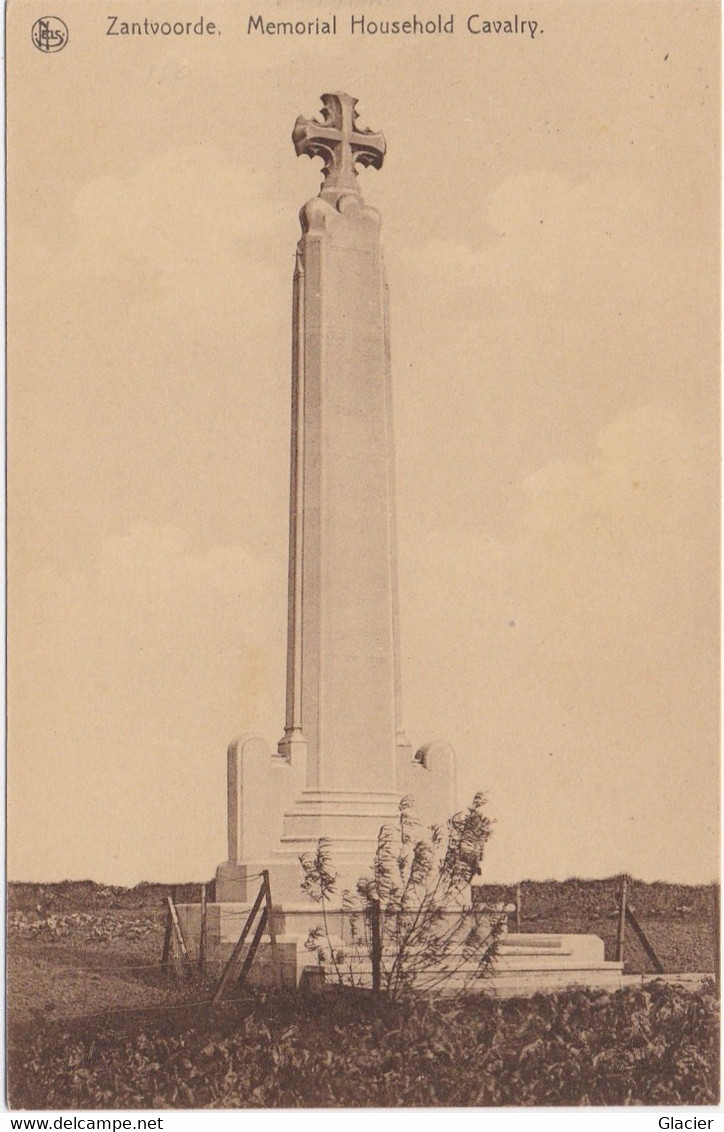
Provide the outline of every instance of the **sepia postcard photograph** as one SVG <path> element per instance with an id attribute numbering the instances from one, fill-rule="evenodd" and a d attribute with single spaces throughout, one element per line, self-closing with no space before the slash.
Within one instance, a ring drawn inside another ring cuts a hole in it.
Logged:
<path id="1" fill-rule="evenodd" d="M 7 291 L 7 1109 L 56 1113 L 130 1112 L 128 1128 L 167 1129 L 175 1114 L 268 1109 L 546 1110 L 647 1110 L 650 1128 L 715 1128 L 719 1102 L 720 909 L 720 5 L 714 0 L 419 0 L 259 0 L 11 0 L 6 8 Z"/>

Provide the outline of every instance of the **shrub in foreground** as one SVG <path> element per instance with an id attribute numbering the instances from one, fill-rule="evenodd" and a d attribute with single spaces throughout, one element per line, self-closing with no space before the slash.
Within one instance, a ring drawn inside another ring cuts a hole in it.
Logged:
<path id="1" fill-rule="evenodd" d="M 371 922 L 376 908 L 379 928 L 379 990 L 390 998 L 399 998 L 414 990 L 432 993 L 455 979 L 464 992 L 492 972 L 502 928 L 502 917 L 481 905 L 471 904 L 470 883 L 478 875 L 493 823 L 484 812 L 485 796 L 477 792 L 468 807 L 448 818 L 445 829 L 435 825 L 424 827 L 413 815 L 413 798 L 405 797 L 399 802 L 398 823 L 381 826 L 369 875 L 358 880 L 355 893 L 344 892 L 342 902 L 349 915 L 350 940 L 339 953 L 330 933 L 327 905 L 335 896 L 337 881 L 328 839 L 319 839 L 315 854 L 305 853 L 299 858 L 303 873 L 302 891 L 321 908 L 322 924 L 311 932 L 307 944 L 325 973 L 342 986 L 361 986 L 360 972 L 375 962 L 375 944 Z"/>

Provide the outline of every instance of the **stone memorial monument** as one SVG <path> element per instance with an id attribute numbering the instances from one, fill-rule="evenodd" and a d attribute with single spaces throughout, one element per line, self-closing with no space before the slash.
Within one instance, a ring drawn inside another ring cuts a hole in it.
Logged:
<path id="1" fill-rule="evenodd" d="M 286 725 L 277 752 L 271 755 L 262 739 L 246 735 L 229 748 L 229 859 L 217 872 L 217 898 L 222 901 L 250 899 L 245 877 L 268 866 L 276 899 L 299 900 L 300 852 L 313 850 L 320 836 L 330 839 L 336 867 L 350 887 L 370 867 L 380 825 L 397 817 L 399 798 L 409 792 L 426 813 L 436 807 L 441 818 L 450 815 L 454 801 L 454 758 L 451 748 L 438 743 L 413 756 L 403 729 L 396 564 L 394 463 L 387 291 L 380 241 L 380 215 L 362 199 L 355 166 L 381 168 L 386 148 L 383 136 L 358 127 L 354 99 L 343 93 L 323 94 L 321 119 L 298 118 L 292 135 L 296 153 L 324 160 L 321 192 L 303 206 L 293 290 L 292 428 Z"/>
<path id="2" fill-rule="evenodd" d="M 380 827 L 396 819 L 401 797 L 411 795 L 420 821 L 444 823 L 456 808 L 454 752 L 448 743 L 431 743 L 413 753 L 403 728 L 396 560 L 395 479 L 387 286 L 381 250 L 379 213 L 363 202 L 356 167 L 382 168 L 386 147 L 383 135 L 358 126 L 355 98 L 339 92 L 323 94 L 320 118 L 298 118 L 291 137 L 297 154 L 323 159 L 320 193 L 303 206 L 293 285 L 291 474 L 286 711 L 284 734 L 273 753 L 262 737 L 244 733 L 228 749 L 228 860 L 217 868 L 215 903 L 208 908 L 207 955 L 220 960 L 228 956 L 259 885 L 260 871 L 268 869 L 277 936 L 287 978 L 293 982 L 311 959 L 302 944 L 319 914 L 302 896 L 300 854 L 313 853 L 320 838 L 327 839 L 338 878 L 339 907 L 329 910 L 341 939 L 344 933 L 341 893 L 370 871 Z M 557 985 L 571 981 L 604 981 L 620 977 L 620 964 L 604 964 L 602 942 L 595 937 L 506 936 L 501 948 L 500 973 L 520 982 L 521 973 L 545 972 L 543 981 Z M 191 947 L 200 933 L 198 905 L 178 909 Z"/>

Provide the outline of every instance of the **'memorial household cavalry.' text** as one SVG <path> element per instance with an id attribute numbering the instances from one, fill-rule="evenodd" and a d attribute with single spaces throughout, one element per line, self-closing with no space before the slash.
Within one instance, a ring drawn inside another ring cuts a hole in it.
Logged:
<path id="1" fill-rule="evenodd" d="M 482 35 L 519 35 L 533 39 L 542 32 L 536 20 L 522 19 L 516 14 L 508 18 L 489 19 L 476 12 L 458 20 L 454 14 L 447 15 L 440 13 L 433 17 L 423 19 L 414 14 L 405 19 L 368 18 L 365 14 L 354 14 L 341 16 L 331 13 L 326 16 L 318 16 L 308 20 L 286 21 L 267 19 L 261 14 L 249 15 L 247 22 L 247 35 L 259 34 L 267 36 L 333 36 L 346 33 L 353 36 L 414 36 L 453 35 L 460 30 L 463 34 Z"/>

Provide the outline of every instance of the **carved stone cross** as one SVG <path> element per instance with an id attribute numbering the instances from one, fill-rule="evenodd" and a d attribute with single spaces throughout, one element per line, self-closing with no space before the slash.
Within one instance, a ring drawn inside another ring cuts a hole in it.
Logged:
<path id="1" fill-rule="evenodd" d="M 343 192 L 359 193 L 355 164 L 381 168 L 386 150 L 384 135 L 368 130 L 361 130 L 356 127 L 356 99 L 342 92 L 324 93 L 321 98 L 324 108 L 321 114 L 321 120 L 298 117 L 294 127 L 292 138 L 297 155 L 321 156 L 324 163 L 323 168 L 324 180 L 319 193 L 325 196 L 338 196 Z"/>

